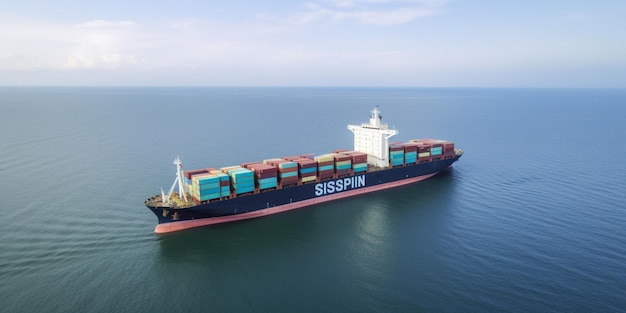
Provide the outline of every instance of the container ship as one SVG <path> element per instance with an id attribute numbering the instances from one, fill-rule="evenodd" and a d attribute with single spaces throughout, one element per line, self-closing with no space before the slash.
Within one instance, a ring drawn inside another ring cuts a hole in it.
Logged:
<path id="1" fill-rule="evenodd" d="M 145 204 L 159 219 L 154 233 L 167 233 L 191 228 L 264 216 L 335 200 L 414 183 L 433 176 L 449 167 L 462 156 L 463 151 L 455 148 L 454 142 L 432 139 L 417 139 L 402 143 L 388 140 L 398 132 L 381 122 L 382 118 L 377 106 L 371 112 L 369 123 L 347 126 L 354 134 L 354 150 L 338 150 L 322 155 L 307 154 L 283 157 L 219 168 L 208 168 L 184 171 L 179 157 L 175 158 L 176 177 L 167 194 L 162 190 L 160 194 L 146 200 Z"/>

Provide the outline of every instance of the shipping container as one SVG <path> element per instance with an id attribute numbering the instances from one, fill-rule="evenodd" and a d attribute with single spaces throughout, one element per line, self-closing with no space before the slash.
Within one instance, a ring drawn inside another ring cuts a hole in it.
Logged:
<path id="1" fill-rule="evenodd" d="M 206 169 L 198 169 L 196 170 L 192 170 L 186 171 L 185 170 L 184 175 L 187 179 L 191 179 L 191 176 L 195 175 L 200 174 L 208 173 L 209 171 Z"/>
<path id="2" fill-rule="evenodd" d="M 317 177 L 317 175 L 313 175 L 315 176 L 302 177 L 301 180 L 304 183 L 314 181 L 316 181 Z"/>
<path id="3" fill-rule="evenodd" d="M 404 147 L 404 151 L 406 152 L 410 152 L 417 151 L 418 145 L 417 143 L 402 143 L 404 144 L 400 144 Z"/>
<path id="4" fill-rule="evenodd" d="M 365 172 L 367 169 L 367 163 L 359 163 L 357 164 L 353 164 L 353 171 L 356 173 Z"/>
<path id="5" fill-rule="evenodd" d="M 350 169 L 348 168 L 349 169 L 337 170 L 336 173 L 339 178 L 340 177 L 350 174 Z"/>
<path id="6" fill-rule="evenodd" d="M 332 164 L 328 165 L 322 166 L 319 167 L 319 172 L 330 171 L 330 172 L 334 171 L 334 165 Z"/>
<path id="7" fill-rule="evenodd" d="M 281 179 L 282 180 L 286 178 L 292 177 L 296 177 L 298 176 L 298 172 L 296 171 L 293 171 L 289 172 L 280 173 L 280 175 L 279 175 Z"/>
<path id="8" fill-rule="evenodd" d="M 274 183 L 275 185 L 277 182 L 277 177 L 271 177 L 273 178 L 258 179 L 257 182 L 259 185 L 264 184 Z"/>
<path id="9" fill-rule="evenodd" d="M 296 175 L 295 177 L 291 177 L 285 178 L 280 181 L 281 186 L 285 186 L 289 185 L 296 184 L 298 183 L 299 179 Z"/>
<path id="10" fill-rule="evenodd" d="M 315 173 L 317 172 L 317 168 L 315 167 L 310 167 L 308 168 L 304 168 L 300 169 L 300 173 L 302 174 Z"/>
<path id="11" fill-rule="evenodd" d="M 324 155 L 317 156 L 313 159 L 319 163 L 322 162 L 327 162 L 331 161 L 334 162 L 334 154 L 326 154 Z"/>
<path id="12" fill-rule="evenodd" d="M 318 173 L 318 177 L 321 179 L 323 179 L 332 178 L 334 175 L 334 171 L 322 171 Z"/>

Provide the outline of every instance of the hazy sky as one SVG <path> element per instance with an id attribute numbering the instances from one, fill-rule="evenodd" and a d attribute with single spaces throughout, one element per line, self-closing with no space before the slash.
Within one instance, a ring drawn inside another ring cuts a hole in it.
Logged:
<path id="1" fill-rule="evenodd" d="M 626 87 L 626 0 L 523 0 L 492 1 L 476 0 L 423 0 L 209 1 L 178 0 L 174 1 L 88 1 L 58 1 L 0 0 L 0 85 L 118 85 L 141 86 L 149 85 L 254 86 L 407 86 L 432 87 Z"/>

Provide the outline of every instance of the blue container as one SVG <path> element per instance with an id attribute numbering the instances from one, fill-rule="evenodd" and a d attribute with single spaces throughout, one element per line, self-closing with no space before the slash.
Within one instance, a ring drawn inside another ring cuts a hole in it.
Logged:
<path id="1" fill-rule="evenodd" d="M 442 148 L 440 147 L 436 147 L 431 149 L 431 155 L 438 155 L 442 154 Z"/>
<path id="2" fill-rule="evenodd" d="M 219 185 L 217 188 L 213 188 L 201 190 L 198 191 L 199 196 L 200 195 L 204 195 L 216 193 L 220 192 L 220 188 Z"/>
<path id="3" fill-rule="evenodd" d="M 222 193 L 227 192 L 225 193 L 230 193 L 230 186 L 222 186 L 220 189 L 220 190 Z"/>
<path id="4" fill-rule="evenodd" d="M 230 172 L 229 171 L 229 176 L 234 179 L 244 178 L 249 177 L 253 177 L 253 171 L 252 171 L 245 169 L 237 169 L 239 170 L 234 170 Z"/>
<path id="5" fill-rule="evenodd" d="M 224 174 L 216 174 L 216 176 L 218 176 L 221 182 L 222 181 L 229 181 L 230 179 L 228 175 Z"/>
<path id="6" fill-rule="evenodd" d="M 214 183 L 206 184 L 205 184 L 197 186 L 197 189 L 200 190 L 206 190 L 215 188 L 219 188 L 220 186 L 219 182 Z"/>
<path id="7" fill-rule="evenodd" d="M 279 168 L 284 169 L 292 168 L 297 167 L 298 163 L 294 162 L 289 162 L 287 163 L 283 163 L 279 165 Z"/>
<path id="8" fill-rule="evenodd" d="M 280 173 L 280 177 L 283 178 L 287 178 L 297 176 L 297 171 L 293 171 L 293 172 Z"/>
<path id="9" fill-rule="evenodd" d="M 271 178 L 260 179 L 258 180 L 258 184 L 261 185 L 265 184 L 272 183 L 276 184 L 277 180 L 277 178 L 275 177 L 269 177 Z"/>
<path id="10" fill-rule="evenodd" d="M 254 187 L 254 183 L 252 182 L 247 182 L 245 183 L 241 183 L 233 184 L 233 188 L 235 189 L 239 189 L 251 187 L 253 188 Z"/>
<path id="11" fill-rule="evenodd" d="M 319 171 L 323 171 L 334 170 L 334 165 L 324 165 L 326 166 L 321 166 L 319 167 Z"/>
<path id="12" fill-rule="evenodd" d="M 273 182 L 269 183 L 261 184 L 259 186 L 259 189 L 263 189 L 274 188 L 277 186 L 277 182 Z"/>
<path id="13" fill-rule="evenodd" d="M 351 167 L 351 165 L 349 164 L 345 164 L 343 165 L 339 165 L 337 166 L 337 170 L 341 170 L 350 169 Z"/>
<path id="14" fill-rule="evenodd" d="M 367 170 L 367 164 L 365 163 L 360 163 L 362 164 L 357 164 L 353 165 L 353 168 L 354 172 L 362 172 Z"/>
<path id="15" fill-rule="evenodd" d="M 247 187 L 245 188 L 240 188 L 235 190 L 236 195 L 237 194 L 240 194 L 254 191 L 254 188 L 252 187 Z"/>
<path id="16" fill-rule="evenodd" d="M 394 160 L 391 162 L 392 166 L 402 165 L 404 164 L 403 160 Z"/>
<path id="17" fill-rule="evenodd" d="M 252 182 L 254 181 L 254 177 L 239 177 L 237 178 L 232 180 L 232 182 L 236 184 L 243 183 L 247 183 Z"/>
<path id="18" fill-rule="evenodd" d="M 311 168 L 306 168 L 300 169 L 300 173 L 303 174 L 314 173 L 318 170 L 317 169 L 316 167 L 309 167 Z"/>
<path id="19" fill-rule="evenodd" d="M 220 198 L 220 193 L 212 193 L 214 194 L 202 195 L 198 196 L 198 198 L 200 201 L 204 201 L 209 200 Z"/>

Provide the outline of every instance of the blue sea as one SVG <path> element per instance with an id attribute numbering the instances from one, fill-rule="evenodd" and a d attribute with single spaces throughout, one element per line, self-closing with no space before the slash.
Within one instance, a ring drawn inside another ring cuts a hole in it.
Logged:
<path id="1" fill-rule="evenodd" d="M 626 89 L 243 88 L 56 88 L 0 87 L 0 312 L 626 312 Z M 449 171 L 412 185 L 260 218 L 162 235 L 153 234 L 157 219 L 143 204 L 144 200 L 169 188 L 175 177 L 174 159 L 179 155 L 186 169 L 227 166 L 276 157 L 308 153 L 320 154 L 353 147 L 352 133 L 345 126 L 368 121 L 370 109 L 378 105 L 385 123 L 399 131 L 393 141 L 427 138 L 451 140 L 466 153 Z"/>

